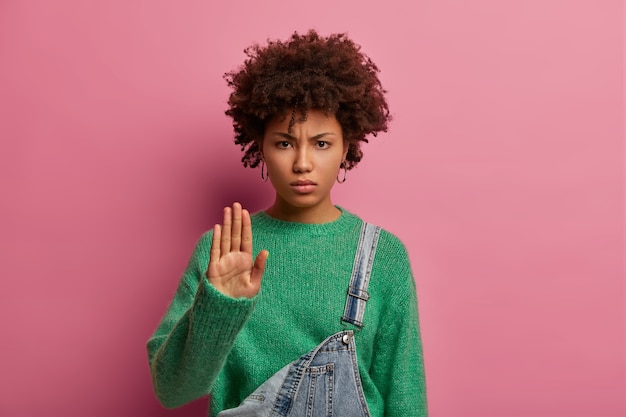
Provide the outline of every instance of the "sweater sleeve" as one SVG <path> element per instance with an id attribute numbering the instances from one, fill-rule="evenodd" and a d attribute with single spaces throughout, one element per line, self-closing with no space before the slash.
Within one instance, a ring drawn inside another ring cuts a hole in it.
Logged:
<path id="1" fill-rule="evenodd" d="M 248 319 L 256 303 L 256 297 L 252 299 L 234 299 L 222 294 L 209 283 L 205 274 L 208 265 L 212 233 L 208 232 L 202 236 L 197 245 L 170 304 L 158 327 L 147 343 L 148 355 L 154 390 L 160 402 L 166 407 L 171 408 L 180 406 L 209 393 L 233 345 L 237 335 Z"/>
<path id="2" fill-rule="evenodd" d="M 385 400 L 385 417 L 405 417 L 409 416 L 424 417 L 428 415 L 427 408 L 425 377 L 422 346 L 419 325 L 416 291 L 415 285 L 405 248 L 399 243 L 402 253 L 395 257 L 393 270 L 398 274 L 393 278 L 395 287 L 392 292 L 383 315 L 382 320 L 376 335 L 372 368 L 372 375 L 374 382 L 379 388 Z"/>

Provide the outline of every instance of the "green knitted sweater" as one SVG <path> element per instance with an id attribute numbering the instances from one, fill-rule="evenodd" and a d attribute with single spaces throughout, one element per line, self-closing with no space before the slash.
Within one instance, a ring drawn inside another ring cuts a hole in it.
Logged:
<path id="1" fill-rule="evenodd" d="M 205 278 L 209 257 L 212 232 L 207 232 L 200 238 L 168 309 L 147 345 L 154 389 L 163 406 L 176 407 L 211 393 L 211 416 L 224 409 L 235 407 L 258 386 L 277 371 L 344 327 L 341 321 L 362 220 L 341 208 L 342 214 L 336 221 L 322 224 L 308 224 L 280 221 L 260 212 L 252 216 L 254 255 L 264 248 L 270 251 L 260 293 L 252 299 L 233 299 L 218 292 Z M 405 247 L 395 236 L 383 230 L 380 235 L 368 290 L 370 298 L 366 305 L 363 330 L 355 330 L 358 365 L 365 396 L 371 416 L 427 416 L 422 347 L 420 338 L 415 287 Z"/>

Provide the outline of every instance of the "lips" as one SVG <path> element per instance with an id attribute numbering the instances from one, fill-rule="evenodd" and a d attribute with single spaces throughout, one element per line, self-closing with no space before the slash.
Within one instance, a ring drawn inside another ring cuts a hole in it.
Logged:
<path id="1" fill-rule="evenodd" d="M 315 182 L 308 180 L 299 180 L 294 182 L 290 183 L 290 185 L 294 191 L 301 194 L 305 194 L 309 193 L 313 191 L 317 185 Z"/>
<path id="2" fill-rule="evenodd" d="M 300 180 L 290 183 L 290 185 L 295 186 L 315 185 L 316 185 L 316 183 L 312 181 L 308 180 Z"/>

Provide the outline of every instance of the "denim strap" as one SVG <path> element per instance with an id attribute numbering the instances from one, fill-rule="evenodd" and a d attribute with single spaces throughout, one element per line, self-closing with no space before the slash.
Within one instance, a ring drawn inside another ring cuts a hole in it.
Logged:
<path id="1" fill-rule="evenodd" d="M 363 328 L 363 319 L 366 302 L 369 298 L 367 290 L 369 283 L 372 265 L 381 228 L 378 226 L 363 222 L 354 262 L 351 280 L 348 288 L 346 302 L 342 321 L 353 324 L 359 328 Z"/>

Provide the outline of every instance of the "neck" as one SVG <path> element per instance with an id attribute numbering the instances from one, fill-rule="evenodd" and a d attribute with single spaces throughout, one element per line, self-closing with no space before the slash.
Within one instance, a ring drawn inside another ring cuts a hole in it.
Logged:
<path id="1" fill-rule="evenodd" d="M 286 221 L 313 224 L 318 224 L 330 222 L 336 220 L 340 217 L 341 211 L 330 202 L 330 200 L 323 204 L 312 207 L 296 207 L 285 204 L 281 200 L 277 198 L 274 204 L 264 212 L 270 216 L 277 219 Z"/>

